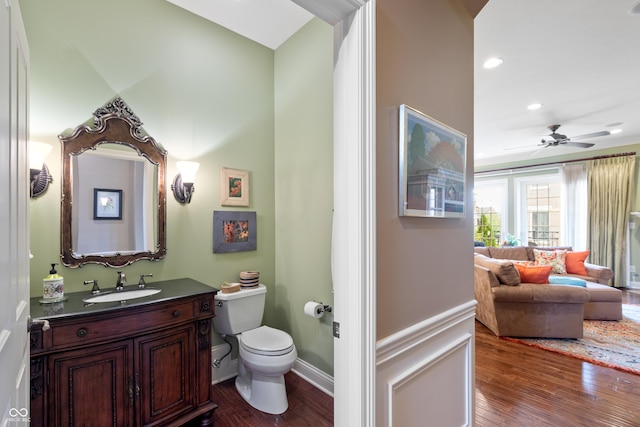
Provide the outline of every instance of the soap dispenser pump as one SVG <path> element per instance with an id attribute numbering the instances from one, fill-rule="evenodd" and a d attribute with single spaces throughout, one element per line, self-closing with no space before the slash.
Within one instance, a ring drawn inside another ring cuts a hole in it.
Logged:
<path id="1" fill-rule="evenodd" d="M 43 303 L 52 303 L 62 301 L 64 298 L 64 280 L 62 276 L 58 274 L 55 267 L 58 264 L 52 263 L 51 268 L 48 275 L 43 279 Z"/>

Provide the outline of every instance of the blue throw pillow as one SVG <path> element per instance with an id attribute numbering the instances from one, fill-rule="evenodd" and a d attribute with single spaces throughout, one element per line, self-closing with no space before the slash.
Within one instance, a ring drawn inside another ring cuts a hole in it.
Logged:
<path id="1" fill-rule="evenodd" d="M 549 283 L 551 284 L 570 285 L 575 286 L 586 287 L 586 282 L 585 280 L 573 277 L 561 276 L 555 276 L 551 275 L 553 276 L 549 276 Z"/>

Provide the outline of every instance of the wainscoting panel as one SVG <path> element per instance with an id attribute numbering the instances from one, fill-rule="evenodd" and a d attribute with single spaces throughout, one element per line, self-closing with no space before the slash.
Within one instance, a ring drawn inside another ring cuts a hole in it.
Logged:
<path id="1" fill-rule="evenodd" d="M 472 425 L 474 406 L 474 322 L 476 301 L 470 301 L 381 340 L 377 344 L 376 425 L 388 427 L 421 426 L 455 427 Z"/>

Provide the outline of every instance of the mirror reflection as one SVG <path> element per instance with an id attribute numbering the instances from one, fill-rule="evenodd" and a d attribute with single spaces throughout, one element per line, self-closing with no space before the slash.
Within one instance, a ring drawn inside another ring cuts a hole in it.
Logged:
<path id="1" fill-rule="evenodd" d="M 143 259 L 157 260 L 163 258 L 166 253 L 165 223 L 166 217 L 165 170 L 166 152 L 141 128 L 142 122 L 119 97 L 94 112 L 94 126 L 79 125 L 68 136 L 60 135 L 63 151 L 61 222 L 62 261 L 65 266 L 78 267 L 89 262 L 118 267 Z"/>
<path id="2" fill-rule="evenodd" d="M 105 143 L 97 148 L 73 157 L 72 165 L 74 210 L 72 212 L 72 250 L 76 256 L 91 255 L 114 255 L 118 253 L 127 254 L 139 252 L 152 252 L 158 245 L 157 232 L 157 192 L 157 167 L 143 157 L 139 156 L 132 148 L 112 143 Z M 107 215 L 96 215 L 104 211 Z M 118 198 L 113 200 L 112 194 Z"/>

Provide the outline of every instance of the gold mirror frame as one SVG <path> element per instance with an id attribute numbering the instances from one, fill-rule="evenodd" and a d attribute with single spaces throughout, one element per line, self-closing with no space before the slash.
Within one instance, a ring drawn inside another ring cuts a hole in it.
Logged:
<path id="1" fill-rule="evenodd" d="M 112 267 L 122 267 L 139 260 L 160 260 L 166 256 L 166 188 L 165 184 L 166 164 L 166 151 L 142 129 L 140 120 L 121 98 L 117 98 L 93 112 L 93 128 L 83 124 L 76 127 L 69 136 L 59 135 L 58 137 L 62 144 L 62 183 L 61 206 L 61 260 L 64 266 L 75 268 L 90 263 L 94 263 Z M 124 254 L 117 252 L 113 255 L 79 255 L 73 251 L 72 220 L 73 193 L 72 178 L 72 156 L 76 156 L 88 150 L 94 150 L 104 143 L 114 143 L 133 148 L 138 154 L 157 166 L 158 198 L 158 214 L 157 245 L 154 251 L 137 252 Z"/>

